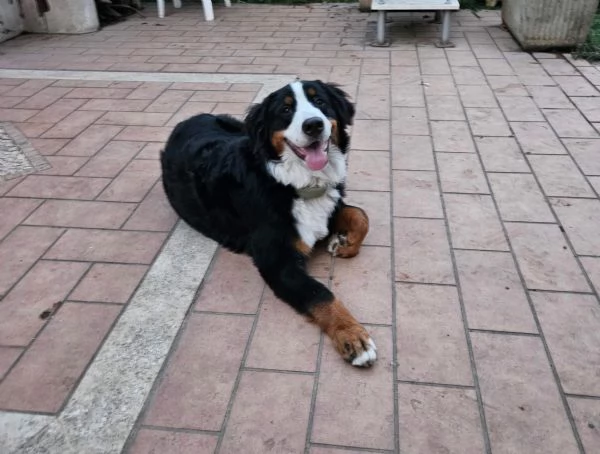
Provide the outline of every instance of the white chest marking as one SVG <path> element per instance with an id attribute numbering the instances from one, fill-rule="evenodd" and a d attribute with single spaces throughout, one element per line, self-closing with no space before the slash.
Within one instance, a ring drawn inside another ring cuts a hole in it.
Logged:
<path id="1" fill-rule="evenodd" d="M 330 186 L 326 193 L 321 197 L 309 199 L 297 198 L 293 204 L 292 213 L 296 222 L 296 227 L 299 235 L 306 245 L 312 248 L 317 240 L 325 238 L 328 234 L 328 221 L 340 197 L 340 192 L 333 186 L 345 180 L 346 174 L 346 161 L 344 156 L 335 145 L 331 144 L 329 155 L 329 162 L 323 170 L 316 172 L 310 171 L 301 160 L 289 150 L 284 151 L 281 161 L 275 162 L 269 162 L 267 167 L 272 176 L 281 183 L 290 185 L 297 189 L 308 187 L 321 187 L 326 185 Z"/>
<path id="2" fill-rule="evenodd" d="M 303 242 L 307 245 L 312 248 L 317 241 L 324 238 L 328 235 L 328 221 L 340 197 L 339 191 L 334 188 L 330 188 L 324 196 L 312 199 L 305 199 L 299 198 L 294 201 L 292 212 L 296 222 L 296 228 Z"/>

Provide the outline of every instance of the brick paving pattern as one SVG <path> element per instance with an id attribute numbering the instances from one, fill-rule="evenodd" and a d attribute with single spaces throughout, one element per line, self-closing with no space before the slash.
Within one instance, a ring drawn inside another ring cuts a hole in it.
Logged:
<path id="1" fill-rule="evenodd" d="M 415 14 L 391 25 L 391 48 L 371 48 L 367 43 L 374 33 L 374 20 L 347 5 L 264 6 L 235 4 L 231 9 L 217 8 L 214 23 L 205 23 L 195 5 L 173 12 L 165 19 L 132 17 L 127 21 L 84 36 L 25 36 L 0 44 L 0 69 L 285 74 L 340 83 L 358 103 L 349 161 L 348 200 L 366 208 L 372 225 L 361 254 L 352 260 L 334 259 L 319 249 L 310 263 L 310 273 L 332 287 L 376 339 L 380 356 L 374 368 L 358 371 L 343 362 L 323 335 L 273 296 L 247 258 L 219 250 L 123 450 L 130 453 L 342 453 L 346 452 L 567 454 L 600 452 L 600 68 L 559 54 L 525 54 L 501 26 L 498 12 L 457 13 L 452 27 L 453 48 L 440 49 L 431 45 L 439 30 Z M 176 219 L 162 192 L 158 162 L 159 149 L 175 123 L 198 111 L 242 115 L 262 87 L 261 83 L 0 79 L 0 121 L 15 124 L 53 168 L 0 184 L 0 410 L 44 414 L 60 413 L 176 224 Z"/>

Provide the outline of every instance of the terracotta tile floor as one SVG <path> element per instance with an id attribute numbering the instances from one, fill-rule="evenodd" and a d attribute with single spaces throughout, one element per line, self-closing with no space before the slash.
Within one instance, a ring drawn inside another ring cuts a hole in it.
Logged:
<path id="1" fill-rule="evenodd" d="M 408 454 L 475 453 L 567 454 L 600 452 L 600 138 L 600 69 L 566 55 L 521 52 L 494 12 L 456 13 L 451 33 L 456 48 L 436 49 L 437 26 L 424 21 L 419 13 L 391 23 L 391 48 L 370 48 L 375 22 L 352 5 L 265 6 L 236 4 L 230 9 L 216 7 L 216 21 L 205 23 L 196 4 L 172 11 L 160 21 L 154 10 L 86 36 L 24 36 L 0 44 L 0 69 L 82 71 L 79 77 L 7 77 L 0 79 L 0 121 L 14 123 L 51 165 L 51 169 L 0 183 L 0 442 L 21 437 L 22 426 L 1 425 L 6 417 L 60 416 L 177 224 L 159 183 L 158 151 L 175 123 L 197 111 L 242 114 L 263 87 L 259 74 L 322 79 L 342 84 L 358 103 L 349 166 L 349 200 L 365 207 L 371 218 L 371 231 L 361 254 L 352 260 L 333 259 L 319 250 L 309 266 L 312 274 L 332 287 L 376 338 L 380 361 L 370 370 L 356 370 L 343 363 L 324 336 L 271 295 L 249 260 L 218 249 L 171 347 L 158 372 L 149 378 L 144 407 L 136 409 L 122 439 L 86 452 L 173 453 L 288 453 L 399 452 Z M 39 428 L 5 452 L 67 453 L 36 439 Z M 162 73 L 162 79 L 95 79 L 87 71 Z M 171 78 L 171 72 L 210 75 L 203 83 Z M 242 77 L 227 83 L 229 73 Z"/>

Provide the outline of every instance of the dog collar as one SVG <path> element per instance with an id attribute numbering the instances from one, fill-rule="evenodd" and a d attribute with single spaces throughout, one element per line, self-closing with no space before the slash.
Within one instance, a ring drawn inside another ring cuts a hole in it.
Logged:
<path id="1" fill-rule="evenodd" d="M 326 185 L 324 186 L 309 186 L 301 188 L 296 189 L 296 192 L 299 197 L 306 200 L 311 199 L 317 198 L 325 195 L 330 186 Z"/>

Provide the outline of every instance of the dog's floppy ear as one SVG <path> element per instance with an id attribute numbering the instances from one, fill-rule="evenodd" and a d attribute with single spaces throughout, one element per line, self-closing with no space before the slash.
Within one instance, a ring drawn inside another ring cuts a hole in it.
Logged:
<path id="1" fill-rule="evenodd" d="M 325 83 L 319 80 L 316 82 L 319 83 L 327 93 L 333 108 L 336 113 L 337 119 L 343 123 L 342 127 L 348 125 L 352 125 L 355 112 L 355 107 L 349 100 L 349 95 L 338 87 L 339 85 L 332 83 Z"/>
<path id="2" fill-rule="evenodd" d="M 267 100 L 270 98 L 266 98 L 263 102 L 256 104 L 249 108 L 245 121 L 245 129 L 251 140 L 254 152 L 258 152 L 263 149 L 266 144 L 270 144 L 270 140 L 268 136 L 269 133 L 267 129 Z"/>
<path id="3" fill-rule="evenodd" d="M 264 141 L 266 113 L 265 103 L 264 102 L 251 106 L 248 111 L 245 121 L 245 127 L 249 136 L 250 136 L 253 142 L 259 142 Z"/>

